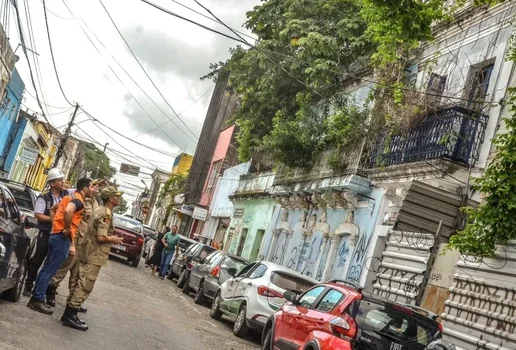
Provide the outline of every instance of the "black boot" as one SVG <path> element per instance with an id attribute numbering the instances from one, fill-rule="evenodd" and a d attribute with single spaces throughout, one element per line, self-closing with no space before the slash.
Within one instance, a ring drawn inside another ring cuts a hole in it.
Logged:
<path id="1" fill-rule="evenodd" d="M 45 302 L 31 298 L 27 305 L 29 307 L 33 310 L 34 310 L 47 315 L 51 315 L 53 314 L 53 310 L 51 310 Z"/>
<path id="2" fill-rule="evenodd" d="M 77 315 L 78 309 L 73 308 L 68 305 L 67 305 L 64 313 L 61 319 L 63 325 L 66 326 L 79 330 L 85 331 L 88 330 L 88 326 L 82 321 L 79 319 Z"/>
<path id="3" fill-rule="evenodd" d="M 56 291 L 57 287 L 55 287 L 49 284 L 48 288 L 47 286 L 46 297 L 46 302 L 49 306 L 54 307 L 56 303 L 55 300 Z"/>
<path id="4" fill-rule="evenodd" d="M 31 297 L 32 296 L 32 292 L 33 286 L 31 285 L 25 285 L 22 295 L 27 297 Z"/>
<path id="5" fill-rule="evenodd" d="M 83 313 L 87 313 L 87 308 L 82 306 L 78 309 L 78 312 Z"/>

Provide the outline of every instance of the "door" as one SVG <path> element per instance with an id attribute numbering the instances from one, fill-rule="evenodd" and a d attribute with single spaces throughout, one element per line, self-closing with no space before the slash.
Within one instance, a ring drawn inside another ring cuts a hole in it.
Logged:
<path id="1" fill-rule="evenodd" d="M 257 230 L 255 238 L 251 252 L 249 259 L 251 261 L 255 261 L 259 255 L 260 250 L 265 233 L 265 230 Z"/>
<path id="2" fill-rule="evenodd" d="M 274 334 L 274 345 L 281 349 L 289 349 L 294 348 L 293 345 L 299 343 L 295 341 L 295 338 L 297 331 L 300 326 L 302 311 L 310 307 L 319 297 L 325 290 L 325 286 L 317 286 L 304 293 L 299 300 L 300 304 L 296 306 L 291 303 L 287 303 L 283 308 L 283 312 L 280 322 L 276 328 Z"/>
<path id="3" fill-rule="evenodd" d="M 199 286 L 201 281 L 209 274 L 211 264 L 222 254 L 218 251 L 214 251 L 214 252 L 207 256 L 201 263 L 197 264 L 192 268 L 192 272 L 190 276 L 190 284 L 197 290 Z"/>
<path id="4" fill-rule="evenodd" d="M 267 271 L 267 266 L 263 264 L 259 263 L 253 269 L 240 280 L 234 294 L 233 300 L 230 306 L 230 312 L 236 315 L 238 312 L 243 301 L 248 300 L 248 295 L 251 294 L 255 295 L 259 297 L 257 292 L 258 286 L 257 280 L 264 276 Z"/>
<path id="5" fill-rule="evenodd" d="M 241 256 L 245 244 L 246 238 L 247 240 L 248 229 L 246 228 L 242 228 L 239 241 L 237 250 L 236 254 L 237 256 Z"/>
<path id="6" fill-rule="evenodd" d="M 220 308 L 227 311 L 231 311 L 230 310 L 231 303 L 240 281 L 255 267 L 257 263 L 252 263 L 243 268 L 239 273 L 232 278 L 226 281 L 222 286 L 221 291 L 221 295 L 222 299 Z"/>
<path id="7" fill-rule="evenodd" d="M 178 276 L 181 272 L 186 261 L 188 256 L 192 254 L 200 245 L 199 243 L 198 243 L 190 245 L 183 253 L 177 254 L 180 256 L 175 257 L 175 258 L 172 265 L 173 272 Z"/>

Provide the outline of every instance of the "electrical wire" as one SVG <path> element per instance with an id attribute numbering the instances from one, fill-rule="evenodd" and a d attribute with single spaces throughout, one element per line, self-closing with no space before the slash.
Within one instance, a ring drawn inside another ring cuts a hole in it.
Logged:
<path id="1" fill-rule="evenodd" d="M 129 44 L 117 26 L 109 12 L 102 1 L 103 0 L 99 0 L 99 1 L 110 20 L 113 25 L 120 36 L 129 50 L 129 51 L 140 67 L 153 86 L 168 106 L 185 127 L 194 137 L 198 142 L 198 138 L 197 136 L 180 117 L 180 114 L 177 113 L 164 96 L 161 91 L 156 85 L 153 80 L 148 73 L 137 57 Z M 165 116 L 171 121 L 173 121 L 166 113 L 162 111 Z"/>

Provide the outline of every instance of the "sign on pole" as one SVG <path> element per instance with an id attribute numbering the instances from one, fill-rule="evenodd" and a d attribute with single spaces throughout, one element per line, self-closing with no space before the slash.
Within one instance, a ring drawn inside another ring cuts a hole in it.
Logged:
<path id="1" fill-rule="evenodd" d="M 206 209 L 198 207 L 195 207 L 193 213 L 192 218 L 202 221 L 206 221 L 208 212 Z"/>
<path id="2" fill-rule="evenodd" d="M 29 165 L 34 165 L 36 161 L 37 157 L 39 153 L 37 149 L 31 148 L 24 146 L 21 151 L 19 157 L 20 161 Z"/>
<path id="3" fill-rule="evenodd" d="M 122 163 L 120 167 L 119 173 L 135 176 L 139 176 L 140 167 L 135 166 L 123 163 Z"/>

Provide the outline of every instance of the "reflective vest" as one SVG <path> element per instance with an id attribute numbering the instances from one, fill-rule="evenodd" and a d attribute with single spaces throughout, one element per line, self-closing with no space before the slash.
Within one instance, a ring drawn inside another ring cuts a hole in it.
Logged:
<path id="1" fill-rule="evenodd" d="M 44 215 L 49 216 L 50 216 L 50 210 L 51 208 L 54 204 L 54 198 L 52 192 L 49 190 L 48 192 L 42 193 L 39 197 L 43 198 L 45 201 L 45 209 L 43 213 Z M 48 222 L 38 222 L 38 228 L 42 233 L 49 234 L 52 228 L 52 224 L 49 220 Z M 61 201 L 65 196 L 69 195 L 68 191 L 66 190 L 62 190 L 59 196 L 59 201 Z"/>
<path id="2" fill-rule="evenodd" d="M 65 221 L 64 219 L 66 208 L 69 202 L 77 198 L 83 205 L 82 209 L 74 212 L 72 219 L 70 230 L 70 240 L 74 241 L 77 230 L 82 218 L 82 213 L 84 209 L 84 200 L 82 196 L 78 191 L 74 193 L 63 198 L 59 204 L 54 218 L 52 230 L 52 234 L 58 234 L 62 232 L 65 228 Z"/>

